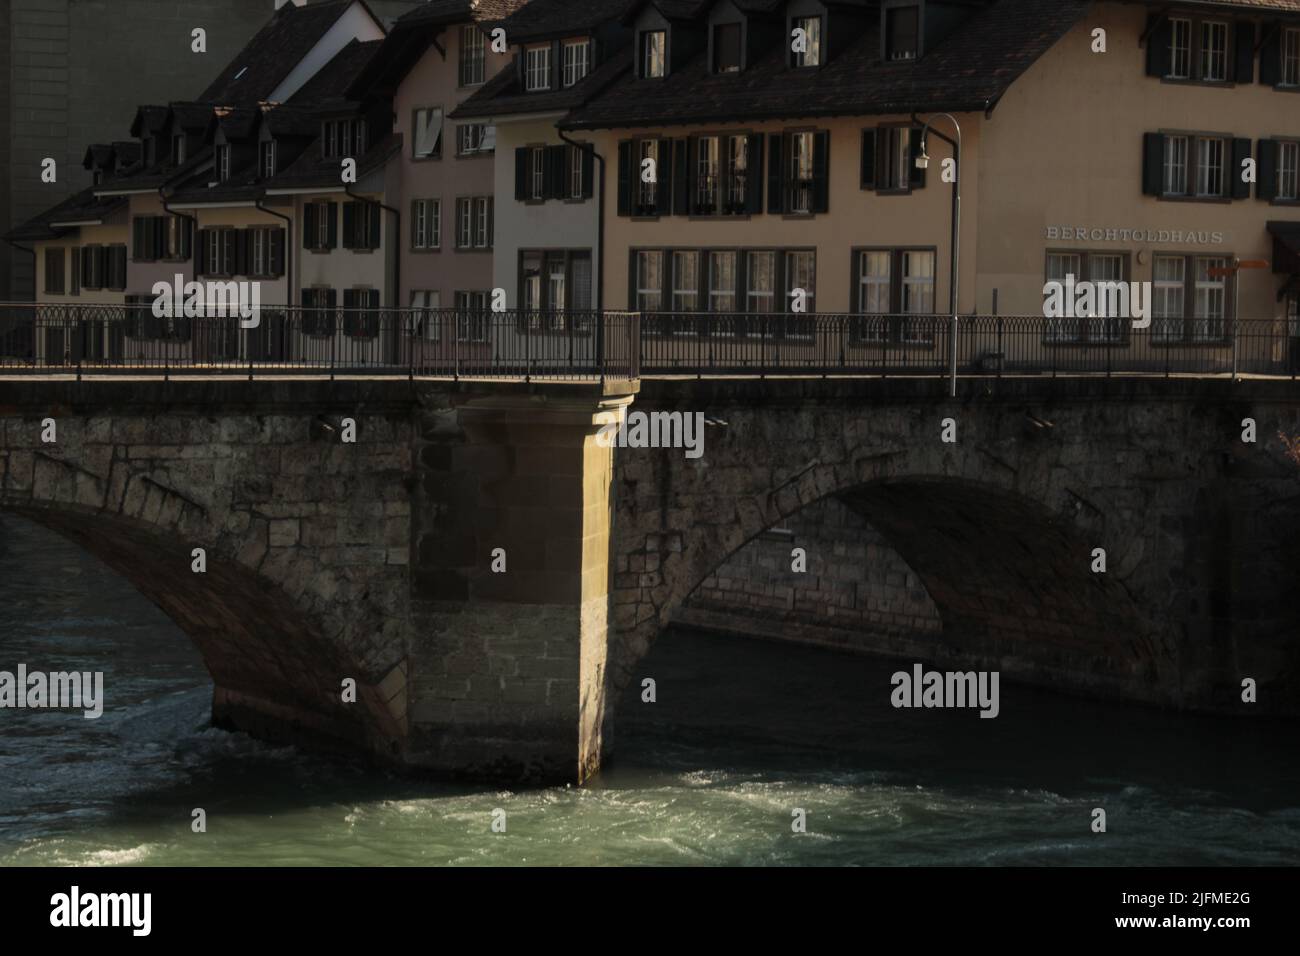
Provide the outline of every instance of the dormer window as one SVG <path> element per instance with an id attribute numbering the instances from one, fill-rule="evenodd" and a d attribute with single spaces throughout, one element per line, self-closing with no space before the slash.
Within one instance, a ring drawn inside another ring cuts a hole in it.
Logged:
<path id="1" fill-rule="evenodd" d="M 265 178 L 270 178 L 274 176 L 277 170 L 276 163 L 276 145 L 274 141 L 266 141 L 261 144 L 260 166 L 261 170 L 261 175 Z"/>
<path id="2" fill-rule="evenodd" d="M 822 22 L 820 17 L 798 17 L 792 21 L 792 65 L 796 68 L 821 66 L 822 61 L 821 52 Z"/>
<path id="3" fill-rule="evenodd" d="M 903 6 L 885 10 L 885 59 L 895 61 L 916 59 L 920 54 L 919 13 L 919 6 Z"/>
<path id="4" fill-rule="evenodd" d="M 726 73 L 739 72 L 741 68 L 742 25 L 738 23 L 718 24 L 714 27 L 713 46 L 713 73 Z"/>
<path id="5" fill-rule="evenodd" d="M 663 78 L 666 74 L 666 54 L 667 38 L 666 31 L 648 31 L 642 34 L 641 51 L 642 78 Z"/>
<path id="6" fill-rule="evenodd" d="M 590 68 L 590 40 L 585 38 L 580 40 L 573 40 L 565 41 L 562 46 L 562 81 L 564 87 L 572 87 L 586 77 Z"/>
<path id="7" fill-rule="evenodd" d="M 173 135 L 172 155 L 173 161 L 178 165 L 184 162 L 186 158 L 186 139 L 184 133 Z"/>
<path id="8" fill-rule="evenodd" d="M 355 158 L 363 155 L 367 147 L 367 128 L 364 120 L 341 119 L 324 121 L 322 135 L 323 158 Z"/>
<path id="9" fill-rule="evenodd" d="M 223 144 L 216 147 L 216 166 L 217 178 L 219 182 L 225 182 L 229 180 L 231 175 L 231 146 L 228 144 Z"/>
<path id="10" fill-rule="evenodd" d="M 525 90 L 530 92 L 550 90 L 551 60 L 551 44 L 545 44 L 525 48 Z"/>
<path id="11" fill-rule="evenodd" d="M 104 175 L 103 170 L 99 168 L 95 168 L 92 173 L 93 183 L 94 186 L 102 186 L 104 179 Z"/>

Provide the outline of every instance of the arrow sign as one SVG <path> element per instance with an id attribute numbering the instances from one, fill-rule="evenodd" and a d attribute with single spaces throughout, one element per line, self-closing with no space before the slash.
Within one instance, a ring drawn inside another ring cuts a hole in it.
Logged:
<path id="1" fill-rule="evenodd" d="M 1262 269 L 1269 268 L 1270 264 L 1265 260 L 1238 260 L 1234 266 L 1226 267 L 1213 267 L 1208 270 L 1208 276 L 1216 278 L 1225 277 L 1233 275 L 1240 269 Z"/>

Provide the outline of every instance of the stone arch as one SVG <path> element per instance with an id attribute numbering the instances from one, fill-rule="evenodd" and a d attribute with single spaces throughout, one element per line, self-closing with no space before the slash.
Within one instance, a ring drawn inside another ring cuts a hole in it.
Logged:
<path id="1" fill-rule="evenodd" d="M 956 445 L 939 441 L 940 421 L 962 411 L 933 402 L 880 408 L 839 401 L 808 405 L 802 397 L 774 402 L 735 386 L 719 408 L 719 388 L 698 388 L 701 405 L 727 424 L 698 463 L 664 453 L 623 458 L 616 467 L 615 632 L 609 668 L 616 687 L 632 680 L 637 662 L 683 600 L 721 563 L 752 539 L 812 503 L 834 496 L 868 518 L 919 575 L 941 611 L 947 638 L 962 632 L 961 645 L 936 648 L 938 660 L 994 659 L 1026 678 L 1147 700 L 1171 702 L 1179 663 L 1164 609 L 1178 598 L 1142 559 L 1170 542 L 1160 539 L 1160 515 L 1181 504 L 1165 499 L 1160 485 L 1111 482 L 1106 461 L 1084 459 L 1069 444 L 1056 439 L 1050 419 L 1021 404 L 981 407 L 978 434 L 969 422 Z M 1037 611 L 1041 654 L 1024 654 L 1026 631 L 1017 617 Z M 1107 574 L 1094 576 L 1090 569 L 1092 548 L 1107 549 Z M 654 409 L 654 394 L 642 397 Z"/>
<path id="2" fill-rule="evenodd" d="M 171 473 L 156 462 L 133 461 L 122 446 L 95 447 L 84 441 L 94 422 L 71 420 L 61 424 L 61 444 L 50 449 L 5 447 L 0 466 L 0 510 L 31 520 L 71 540 L 115 570 L 172 619 L 195 642 L 214 681 L 213 718 L 217 724 L 268 739 L 369 755 L 382 762 L 399 761 L 406 741 L 406 665 L 400 640 L 385 643 L 386 622 L 377 619 L 366 590 L 373 582 L 327 563 L 313 549 L 272 547 L 272 520 L 255 506 L 232 508 L 230 502 L 170 483 Z M 356 679 L 357 703 L 345 705 L 341 696 L 343 678 Z M 206 573 L 191 571 L 195 547 L 206 551 Z M 238 482 L 271 483 L 273 475 L 243 475 Z"/>

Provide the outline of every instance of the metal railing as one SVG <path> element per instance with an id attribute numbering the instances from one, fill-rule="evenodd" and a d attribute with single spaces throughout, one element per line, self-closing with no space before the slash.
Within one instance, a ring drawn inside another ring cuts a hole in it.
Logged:
<path id="1" fill-rule="evenodd" d="M 581 381 L 638 377 L 638 316 L 630 313 L 492 311 L 484 309 L 341 309 L 261 306 L 255 327 L 245 329 L 239 317 L 157 317 L 149 305 L 0 305 L 0 371 L 157 374 L 221 373 L 536 379 Z"/>
<path id="2" fill-rule="evenodd" d="M 662 376 L 942 376 L 951 374 L 953 324 L 950 316 L 693 312 L 495 312 L 485 309 L 330 309 L 261 307 L 259 325 L 244 329 L 236 318 L 157 318 L 148 305 L 64 305 L 0 304 L 0 373 L 150 374 L 215 373 L 389 376 L 584 381 Z M 1287 319 L 1153 320 L 1147 329 L 1114 319 L 1047 319 L 1037 316 L 962 316 L 956 327 L 956 373 L 962 377 L 1041 376 L 1211 376 L 1236 374 L 1295 378 L 1300 371 L 1300 329 Z"/>

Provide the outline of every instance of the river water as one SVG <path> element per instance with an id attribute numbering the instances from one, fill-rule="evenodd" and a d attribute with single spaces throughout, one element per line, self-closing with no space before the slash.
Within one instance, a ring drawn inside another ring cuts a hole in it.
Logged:
<path id="1" fill-rule="evenodd" d="M 0 709 L 0 865 L 96 864 L 189 865 L 605 865 L 901 864 L 1120 865 L 1294 864 L 1300 861 L 1300 771 L 1294 726 L 1195 717 L 1077 700 L 1002 684 L 1000 717 L 980 720 L 975 710 L 894 710 L 889 704 L 890 674 L 904 665 L 761 641 L 676 632 L 663 635 L 641 671 L 657 681 L 657 702 L 644 704 L 635 688 L 619 702 L 618 756 L 591 787 L 508 791 L 407 780 L 207 727 L 211 688 L 201 660 L 182 632 L 124 581 L 73 545 L 25 521 L 0 516 L 0 669 L 104 671 L 106 704 L 103 718 L 88 721 L 74 711 Z M 1107 833 L 1091 833 L 1092 808 L 1106 809 Z M 191 832 L 191 810 L 207 813 L 207 833 Z M 505 810 L 506 833 L 491 832 L 495 809 Z M 793 811 L 806 813 L 806 833 L 792 833 Z"/>

